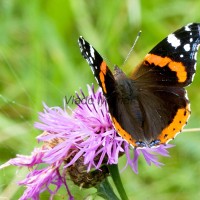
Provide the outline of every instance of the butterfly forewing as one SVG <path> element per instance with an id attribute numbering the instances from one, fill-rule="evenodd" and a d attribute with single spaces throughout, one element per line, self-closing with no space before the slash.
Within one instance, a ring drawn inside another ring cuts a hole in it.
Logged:
<path id="1" fill-rule="evenodd" d="M 101 56 L 95 49 L 92 45 L 91 45 L 81 36 L 80 36 L 78 41 L 81 52 L 83 56 L 87 61 L 90 66 L 95 77 L 99 85 L 102 89 L 105 96 L 109 95 L 113 90 L 114 92 L 115 84 L 115 79 L 112 73 L 108 67 L 106 63 Z"/>
<path id="2" fill-rule="evenodd" d="M 146 81 L 145 84 L 151 84 L 160 85 L 160 84 L 168 86 L 174 86 L 174 85 L 183 87 L 189 85 L 192 81 L 194 74 L 196 70 L 196 61 L 197 53 L 200 41 L 200 27 L 198 23 L 191 23 L 174 32 L 170 34 L 153 48 L 145 57 L 144 61 L 142 63 L 132 74 L 132 78 L 142 82 Z"/>

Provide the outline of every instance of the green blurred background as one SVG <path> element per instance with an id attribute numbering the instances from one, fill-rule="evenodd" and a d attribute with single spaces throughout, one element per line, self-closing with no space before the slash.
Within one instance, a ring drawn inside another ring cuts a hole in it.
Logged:
<path id="1" fill-rule="evenodd" d="M 128 73 L 141 61 L 147 52 L 163 38 L 180 27 L 190 22 L 200 22 L 200 0 L 191 1 L 181 0 L 156 0 L 152 1 L 140 0 L 38 0 L 30 1 L 24 0 L 0 0 L 0 132 L 0 165 L 17 154 L 29 155 L 33 148 L 39 145 L 35 139 L 40 132 L 34 129 L 33 124 L 37 120 L 38 112 L 42 110 L 42 101 L 51 106 L 62 106 L 64 95 L 70 96 L 81 87 L 86 91 L 86 84 L 96 83 L 89 67 L 81 55 L 77 43 L 78 36 L 82 35 L 104 56 L 110 67 L 115 64 L 122 65 L 134 41 L 139 30 L 142 30 L 142 34 L 135 47 L 133 52 L 123 68 Z M 160 158 L 166 164 L 162 168 L 150 167 L 141 158 L 139 165 L 139 174 L 135 175 L 129 167 L 121 174 L 124 185 L 130 200 L 165 200 L 169 199 L 176 200 L 195 200 L 200 199 L 200 131 L 198 132 L 187 132 L 180 134 L 172 143 L 177 146 L 170 150 L 171 158 Z M 17 186 L 16 182 L 23 179 L 27 171 L 18 169 L 11 166 L 0 171 L 0 199 L 18 199 L 22 194 L 24 189 Z M 189 96 L 191 101 L 192 115 L 186 128 L 200 128 L 200 94 L 199 90 L 200 82 L 200 62 L 198 62 L 196 76 L 193 84 L 188 88 Z M 96 190 L 80 190 L 77 186 L 70 185 L 72 192 L 78 200 L 86 198 L 90 194 L 94 194 Z M 61 189 L 55 199 L 66 199 L 66 191 Z M 120 158 L 120 169 L 124 166 L 125 158 Z M 48 199 L 48 193 L 41 194 L 41 199 Z"/>

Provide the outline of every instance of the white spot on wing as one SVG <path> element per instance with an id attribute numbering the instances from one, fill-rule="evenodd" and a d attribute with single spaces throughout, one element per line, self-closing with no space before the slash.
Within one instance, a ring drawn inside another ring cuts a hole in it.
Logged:
<path id="1" fill-rule="evenodd" d="M 193 38 L 190 38 L 190 42 L 193 42 Z"/>
<path id="2" fill-rule="evenodd" d="M 90 64 L 93 64 L 94 63 L 92 57 L 87 58 L 89 59 Z"/>
<path id="3" fill-rule="evenodd" d="M 185 31 L 191 31 L 191 28 L 190 30 L 189 25 L 192 25 L 190 24 L 189 24 L 185 26 Z"/>
<path id="4" fill-rule="evenodd" d="M 178 48 L 176 47 L 180 46 L 180 44 L 181 44 L 179 39 L 173 34 L 169 34 L 171 35 L 168 35 L 167 39 L 168 43 L 170 43 L 173 47 Z"/>
<path id="5" fill-rule="evenodd" d="M 184 48 L 185 51 L 190 51 L 190 44 L 185 44 L 183 48 Z"/>
<path id="6" fill-rule="evenodd" d="M 182 58 L 185 56 L 182 54 L 179 56 Z"/>
<path id="7" fill-rule="evenodd" d="M 90 53 L 93 58 L 95 58 L 95 54 L 94 49 L 90 44 Z"/>

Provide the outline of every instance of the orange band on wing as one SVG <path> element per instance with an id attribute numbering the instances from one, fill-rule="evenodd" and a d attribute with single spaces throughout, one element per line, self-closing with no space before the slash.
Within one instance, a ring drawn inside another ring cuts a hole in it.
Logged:
<path id="1" fill-rule="evenodd" d="M 105 77 L 107 70 L 107 65 L 104 60 L 101 64 L 100 69 L 99 77 L 101 82 L 102 88 L 104 93 L 107 93 L 105 82 Z"/>
<path id="2" fill-rule="evenodd" d="M 168 65 L 168 66 L 171 70 L 172 71 L 176 72 L 178 78 L 178 82 L 180 82 L 181 83 L 186 81 L 187 77 L 187 73 L 184 66 L 181 62 L 176 62 L 172 60 L 168 57 L 163 57 L 152 54 L 148 54 L 145 56 L 145 60 L 149 62 L 151 64 L 153 64 L 160 67 L 164 67 L 164 66 Z"/>
<path id="3" fill-rule="evenodd" d="M 115 118 L 116 117 L 112 117 L 111 115 L 111 118 L 113 122 L 113 124 L 118 134 L 130 144 L 134 147 L 138 146 L 134 143 L 137 141 L 133 139 L 131 135 L 122 128 Z"/>
<path id="4" fill-rule="evenodd" d="M 174 139 L 174 138 L 182 129 L 187 122 L 188 119 L 190 115 L 190 111 L 189 104 L 185 107 L 187 108 L 182 108 L 178 109 L 178 110 L 173 120 L 161 133 L 158 137 L 158 138 L 161 142 L 161 144 L 164 144 L 168 142 L 169 140 Z"/>

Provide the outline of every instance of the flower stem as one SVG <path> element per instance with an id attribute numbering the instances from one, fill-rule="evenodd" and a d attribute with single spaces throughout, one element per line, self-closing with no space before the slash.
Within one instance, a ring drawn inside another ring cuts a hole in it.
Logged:
<path id="1" fill-rule="evenodd" d="M 114 183 L 120 196 L 122 200 L 128 200 L 128 198 L 123 186 L 120 176 L 119 172 L 118 165 L 112 164 L 114 165 L 108 165 L 108 168 L 109 170 Z"/>
<path id="2" fill-rule="evenodd" d="M 97 195 L 101 196 L 102 197 L 106 200 L 111 200 L 109 199 L 115 200 L 119 200 L 119 199 L 115 194 L 110 184 L 107 179 L 108 178 L 104 179 L 97 187 L 96 185 L 97 191 Z"/>

